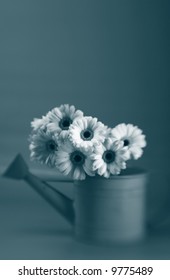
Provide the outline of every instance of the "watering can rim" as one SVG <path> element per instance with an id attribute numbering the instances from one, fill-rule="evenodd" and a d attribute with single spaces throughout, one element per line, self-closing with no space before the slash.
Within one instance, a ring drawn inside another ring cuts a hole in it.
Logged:
<path id="1" fill-rule="evenodd" d="M 103 181 L 110 180 L 118 180 L 134 178 L 143 176 L 145 177 L 149 175 L 150 173 L 149 171 L 143 168 L 137 167 L 129 167 L 121 172 L 120 174 L 116 175 L 112 175 L 108 178 L 106 178 L 102 176 L 98 175 L 92 176 L 87 176 L 85 180 L 83 181 L 101 180 L 105 180 Z M 74 183 L 79 182 L 79 180 L 73 180 Z"/>

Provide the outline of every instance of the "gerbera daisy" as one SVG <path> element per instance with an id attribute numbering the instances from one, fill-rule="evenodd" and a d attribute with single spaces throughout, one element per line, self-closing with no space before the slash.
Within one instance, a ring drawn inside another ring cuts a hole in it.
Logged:
<path id="1" fill-rule="evenodd" d="M 50 121 L 48 117 L 48 113 L 46 116 L 42 116 L 42 118 L 34 118 L 34 119 L 31 123 L 31 127 L 33 128 L 33 132 L 35 132 L 39 130 L 39 129 L 46 130 L 47 125 Z"/>
<path id="2" fill-rule="evenodd" d="M 56 165 L 59 171 L 65 175 L 70 175 L 76 180 L 84 180 L 86 177 L 86 173 L 90 176 L 94 176 L 95 174 L 96 173 L 92 171 L 92 162 L 90 158 L 88 153 L 86 153 L 80 149 L 76 148 L 72 144 L 68 139 L 64 144 L 59 147 L 58 150 L 56 160 Z"/>
<path id="3" fill-rule="evenodd" d="M 100 143 L 104 142 L 105 138 L 106 130 L 106 126 L 101 122 L 96 119 L 98 118 L 93 118 L 90 116 L 86 117 L 83 117 L 75 120 L 70 126 L 69 133 L 69 137 L 74 146 L 84 149 L 86 151 L 92 150 L 94 146 L 100 142 Z"/>
<path id="4" fill-rule="evenodd" d="M 115 139 L 121 141 L 123 141 L 124 147 L 125 145 L 128 149 L 132 158 L 136 159 L 140 158 L 143 153 L 142 147 L 143 149 L 146 145 L 145 135 L 142 134 L 142 130 L 137 127 L 138 126 L 134 126 L 131 124 L 127 124 L 123 123 L 116 126 L 116 127 L 111 130 L 111 136 Z"/>
<path id="5" fill-rule="evenodd" d="M 48 130 L 44 131 L 43 129 L 39 129 L 36 133 L 34 133 L 31 135 L 29 140 L 30 142 L 29 148 L 31 153 L 30 152 L 30 156 L 31 160 L 35 160 L 43 164 L 47 164 L 48 166 L 53 167 L 55 166 L 56 157 L 58 148 L 58 136 L 57 134 L 53 134 L 49 131 Z"/>
<path id="6" fill-rule="evenodd" d="M 83 112 L 79 110 L 76 110 L 74 106 L 72 105 L 65 104 L 58 107 L 57 107 L 53 109 L 48 113 L 48 117 L 50 121 L 47 128 L 53 132 L 61 133 L 61 138 L 66 138 L 68 135 L 68 130 L 73 121 L 77 118 L 81 118 L 83 116 Z"/>
<path id="7" fill-rule="evenodd" d="M 129 159 L 129 152 L 128 152 L 126 147 L 125 146 L 124 148 L 122 143 L 118 141 L 113 141 L 110 139 L 106 139 L 108 140 L 105 140 L 104 144 L 98 145 L 95 146 L 93 152 L 90 157 L 93 161 L 93 170 L 97 172 L 100 176 L 103 176 L 107 178 L 112 174 L 115 175 L 120 173 L 121 169 L 125 169 L 126 167 L 126 163 L 125 161 Z"/>

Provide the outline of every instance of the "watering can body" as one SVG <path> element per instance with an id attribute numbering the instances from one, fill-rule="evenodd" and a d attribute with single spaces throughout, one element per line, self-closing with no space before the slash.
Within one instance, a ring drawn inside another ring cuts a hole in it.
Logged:
<path id="1" fill-rule="evenodd" d="M 92 178 L 91 177 L 84 181 L 79 181 L 75 182 L 75 205 L 74 203 L 75 211 L 75 234 L 78 239 L 94 242 L 105 243 L 135 242 L 144 239 L 146 232 L 146 188 L 147 178 L 144 173 L 139 173 L 132 176 L 114 176 L 108 179 L 100 178 L 102 177 Z"/>

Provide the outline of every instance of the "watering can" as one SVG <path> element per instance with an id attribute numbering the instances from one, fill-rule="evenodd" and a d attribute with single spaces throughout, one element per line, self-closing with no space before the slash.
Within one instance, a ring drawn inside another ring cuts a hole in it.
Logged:
<path id="1" fill-rule="evenodd" d="M 76 238 L 83 241 L 103 243 L 133 242 L 141 240 L 145 237 L 146 229 L 146 217 L 145 213 L 146 209 L 146 194 L 147 174 L 142 170 L 138 169 L 134 171 L 130 169 L 119 175 L 113 176 L 108 179 L 100 177 L 101 176 L 89 177 L 82 181 L 74 181 L 74 200 L 72 200 L 50 185 L 31 173 L 26 163 L 21 155 L 17 155 L 13 162 L 9 166 L 3 175 L 6 177 L 19 180 L 21 179 L 25 181 L 66 219 L 74 228 Z"/>

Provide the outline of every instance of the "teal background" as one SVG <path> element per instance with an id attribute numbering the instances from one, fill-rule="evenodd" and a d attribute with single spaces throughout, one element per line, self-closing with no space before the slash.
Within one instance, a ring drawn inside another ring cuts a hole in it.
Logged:
<path id="1" fill-rule="evenodd" d="M 147 137 L 148 144 L 141 159 L 135 162 L 134 165 L 143 166 L 154 174 L 151 179 L 152 183 L 150 187 L 151 205 L 163 209 L 165 202 L 170 199 L 169 188 L 170 179 L 169 172 L 169 166 L 170 152 L 169 148 L 170 138 L 169 126 L 170 114 L 169 106 L 170 102 L 169 92 L 170 88 L 170 2 L 165 0 L 131 0 L 127 1 L 103 0 L 55 0 L 47 1 L 43 0 L 15 1 L 6 0 L 0 2 L 0 166 L 9 163 L 17 153 L 21 152 L 29 163 L 28 138 L 30 131 L 30 122 L 35 117 L 40 117 L 54 107 L 64 103 L 74 104 L 78 108 L 84 111 L 85 115 L 91 115 L 97 117 L 106 124 L 113 127 L 121 122 L 132 123 L 142 128 Z M 9 195 L 4 196 L 5 188 L 1 192 L 2 201 L 8 201 Z M 21 193 L 15 194 L 11 191 L 14 197 L 18 195 L 22 197 Z M 1 180 L 1 186 L 8 183 Z"/>
<path id="2" fill-rule="evenodd" d="M 96 116 L 111 127 L 122 122 L 135 124 L 142 128 L 147 136 L 148 147 L 143 158 L 153 159 L 151 165 L 161 163 L 165 169 L 165 161 L 169 155 L 168 145 L 170 140 L 169 127 L 169 64 L 170 54 L 169 50 L 170 44 L 169 30 L 170 23 L 169 10 L 170 6 L 169 1 L 158 1 L 150 0 L 139 1 L 89 0 L 81 1 L 77 0 L 69 1 L 65 0 L 49 1 L 8 1 L 1 1 L 0 8 L 0 53 L 1 57 L 0 70 L 0 86 L 1 100 L 0 105 L 1 149 L 3 153 L 20 151 L 27 153 L 27 137 L 30 131 L 30 121 L 35 117 L 40 117 L 52 108 L 63 103 L 73 104 L 84 111 L 86 115 Z M 20 142 L 16 141 L 14 146 L 15 137 L 20 138 Z M 8 139 L 10 144 L 6 145 Z"/>

